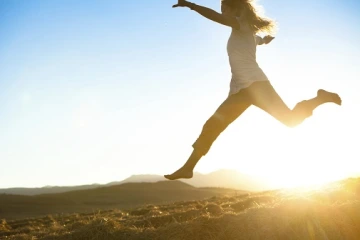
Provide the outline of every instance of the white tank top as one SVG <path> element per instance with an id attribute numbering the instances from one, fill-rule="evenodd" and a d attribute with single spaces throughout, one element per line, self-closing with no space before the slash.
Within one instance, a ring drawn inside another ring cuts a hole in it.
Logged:
<path id="1" fill-rule="evenodd" d="M 250 28 L 246 21 L 242 21 L 241 18 L 237 17 L 240 26 L 240 30 L 238 30 L 233 28 L 230 36 L 228 41 L 227 48 L 232 75 L 230 86 L 230 90 L 229 95 L 237 93 L 241 89 L 245 88 L 249 86 L 256 81 L 268 81 L 267 77 L 257 63 L 256 58 L 257 37 L 253 31 Z"/>

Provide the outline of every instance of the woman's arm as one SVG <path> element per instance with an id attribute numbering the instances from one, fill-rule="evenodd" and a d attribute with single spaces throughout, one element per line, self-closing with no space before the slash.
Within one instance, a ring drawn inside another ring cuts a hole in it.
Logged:
<path id="1" fill-rule="evenodd" d="M 268 35 L 263 38 L 261 38 L 261 37 L 257 35 L 255 36 L 256 40 L 256 44 L 258 45 L 269 44 L 275 37 L 270 36 Z"/>
<path id="2" fill-rule="evenodd" d="M 263 45 L 264 43 L 263 38 L 257 35 L 255 35 L 256 40 L 256 44 L 259 45 Z"/>
<path id="3" fill-rule="evenodd" d="M 241 28 L 240 27 L 235 17 L 227 16 L 226 16 L 215 11 L 209 8 L 194 4 L 194 3 L 183 0 L 178 0 L 178 4 L 177 4 L 172 7 L 187 7 L 195 11 L 204 17 L 208 19 L 227 26 L 237 29 Z"/>

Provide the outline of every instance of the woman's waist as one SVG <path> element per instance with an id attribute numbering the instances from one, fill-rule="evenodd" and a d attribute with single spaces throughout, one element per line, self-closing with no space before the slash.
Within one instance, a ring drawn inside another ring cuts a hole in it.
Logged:
<path id="1" fill-rule="evenodd" d="M 262 69 L 258 66 L 253 66 L 241 67 L 233 67 L 232 65 L 231 70 L 231 72 L 233 76 L 236 76 L 241 78 L 245 78 L 255 76 L 265 76 L 265 74 Z"/>
<path id="2" fill-rule="evenodd" d="M 250 63 L 257 64 L 256 57 L 256 56 L 249 54 L 228 54 L 228 58 L 230 62 L 245 62 Z"/>
<path id="3" fill-rule="evenodd" d="M 230 63 L 231 69 L 246 70 L 254 70 L 261 69 L 256 61 L 240 60 L 230 60 Z"/>

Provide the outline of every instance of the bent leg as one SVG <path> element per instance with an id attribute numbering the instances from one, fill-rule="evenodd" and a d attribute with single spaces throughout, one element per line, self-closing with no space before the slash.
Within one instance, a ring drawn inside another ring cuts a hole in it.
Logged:
<path id="1" fill-rule="evenodd" d="M 222 103 L 211 117 L 207 120 L 202 129 L 202 131 L 198 138 L 193 145 L 194 150 L 184 165 L 180 169 L 169 175 L 164 175 L 164 177 L 170 180 L 174 180 L 182 178 L 192 178 L 193 174 L 193 170 L 198 162 L 202 156 L 206 155 L 210 148 L 213 143 L 217 138 L 227 127 L 230 124 L 238 117 L 251 105 L 249 97 L 246 89 L 242 89 L 237 94 L 231 95 Z"/>
<path id="2" fill-rule="evenodd" d="M 288 107 L 277 93 L 273 87 L 269 82 L 258 82 L 254 84 L 251 92 L 252 100 L 254 105 L 260 108 L 268 113 L 285 125 L 289 127 L 294 127 L 298 125 L 304 121 L 304 120 L 312 115 L 314 109 L 323 104 L 328 102 L 332 102 L 341 105 L 341 99 L 337 94 L 328 92 L 323 90 L 319 90 L 317 96 L 311 99 L 302 101 L 296 104 L 296 105 L 292 110 Z"/>
<path id="3" fill-rule="evenodd" d="M 247 89 L 242 89 L 236 94 L 230 95 L 218 108 L 215 112 L 206 122 L 203 126 L 202 131 L 198 138 L 192 146 L 203 156 L 206 155 L 210 148 L 213 143 L 222 132 L 236 119 L 248 108 L 251 104 L 248 94 Z"/>

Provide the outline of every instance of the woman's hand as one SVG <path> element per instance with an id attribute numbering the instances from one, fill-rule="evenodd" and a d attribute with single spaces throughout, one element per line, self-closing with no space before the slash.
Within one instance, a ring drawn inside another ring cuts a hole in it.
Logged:
<path id="1" fill-rule="evenodd" d="M 185 0 L 178 0 L 178 3 L 174 5 L 173 4 L 173 8 L 178 7 L 185 7 L 189 6 L 189 2 L 188 2 Z"/>
<path id="2" fill-rule="evenodd" d="M 266 44 L 270 43 L 275 37 L 268 35 L 263 38 L 263 42 Z"/>

